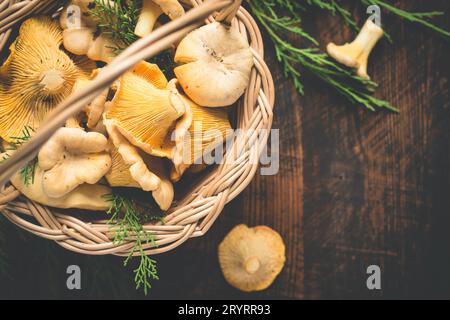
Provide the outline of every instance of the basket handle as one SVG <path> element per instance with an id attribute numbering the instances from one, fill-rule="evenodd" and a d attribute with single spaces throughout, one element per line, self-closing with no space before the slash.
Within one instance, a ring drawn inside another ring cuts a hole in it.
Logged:
<path id="1" fill-rule="evenodd" d="M 66 120 L 77 114 L 115 81 L 119 77 L 139 62 L 152 57 L 166 49 L 189 33 L 202 25 L 202 21 L 213 13 L 224 9 L 227 14 L 223 16 L 225 20 L 233 18 L 241 4 L 241 0 L 210 0 L 190 10 L 182 17 L 171 22 L 157 29 L 147 36 L 139 40 L 130 46 L 101 71 L 88 87 L 84 88 L 73 94 L 53 109 L 31 140 L 25 144 L 8 159 L 0 164 L 0 186 L 5 185 L 13 175 L 36 156 L 42 146 L 59 128 L 63 126 Z M 234 8 L 230 12 L 227 8 Z"/>
<path id="2" fill-rule="evenodd" d="M 217 15 L 216 20 L 225 23 L 229 25 L 231 25 L 233 19 L 234 19 L 240 8 L 242 3 L 242 0 L 234 0 L 232 4 L 224 9 Z"/>

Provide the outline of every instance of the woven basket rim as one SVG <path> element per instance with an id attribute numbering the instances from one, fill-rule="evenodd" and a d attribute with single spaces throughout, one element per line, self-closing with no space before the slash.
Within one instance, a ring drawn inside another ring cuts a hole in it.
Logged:
<path id="1" fill-rule="evenodd" d="M 190 238 L 202 236 L 208 231 L 225 206 L 245 189 L 254 177 L 258 167 L 252 159 L 259 159 L 269 135 L 265 135 L 261 142 L 255 143 L 255 139 L 247 138 L 244 144 L 233 142 L 232 148 L 227 152 L 224 163 L 211 170 L 176 207 L 169 210 L 164 223 L 148 224 L 144 226 L 145 230 L 151 231 L 155 234 L 157 246 L 151 243 L 143 246 L 146 254 L 153 255 L 169 251 L 177 247 Z M 134 239 L 128 239 L 120 244 L 114 244 L 107 221 L 84 221 L 69 214 L 65 210 L 45 207 L 22 196 L 11 184 L 0 188 L 0 212 L 10 221 L 20 227 L 40 237 L 55 241 L 64 248 L 81 254 L 96 255 L 111 254 L 121 256 L 128 256 L 135 245 Z M 237 125 L 239 129 L 270 130 L 272 126 L 274 99 L 274 85 L 271 73 L 264 60 L 264 46 L 260 31 L 256 23 L 247 10 L 240 6 L 241 0 L 180 0 L 188 7 L 197 8 L 197 17 L 206 16 L 204 23 L 212 23 L 215 19 L 210 14 L 218 8 L 222 9 L 216 17 L 236 25 L 242 33 L 247 36 L 254 56 L 254 66 L 247 91 L 239 101 L 237 108 Z M 0 52 L 2 51 L 13 28 L 24 18 L 32 14 L 55 12 L 61 5 L 60 1 L 42 0 L 21 1 L 13 0 L 0 0 Z M 193 19 L 184 27 L 180 26 L 164 37 L 157 39 L 157 32 L 137 42 L 149 41 L 154 43 L 138 50 L 138 44 L 130 46 L 122 60 L 126 61 L 154 55 L 162 47 L 152 48 L 183 35 L 197 27 L 197 20 Z M 13 173 L 28 159 L 33 158 L 39 147 L 38 142 L 43 143 L 47 140 L 43 136 L 23 155 L 17 152 L 22 157 L 7 169 Z M 85 105 L 101 90 L 109 85 L 109 77 L 97 87 L 88 88 L 84 99 L 79 100 L 78 105 Z M 116 64 L 118 75 L 129 69 Z M 0 176 L 4 177 L 9 173 L 0 165 Z M 76 103 L 65 102 L 70 106 L 75 108 Z M 84 96 L 82 91 L 79 96 Z"/>

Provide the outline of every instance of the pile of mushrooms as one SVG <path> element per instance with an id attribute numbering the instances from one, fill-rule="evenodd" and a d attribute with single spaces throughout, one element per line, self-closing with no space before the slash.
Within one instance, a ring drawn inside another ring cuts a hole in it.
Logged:
<path id="1" fill-rule="evenodd" d="M 203 170 L 208 166 L 202 162 L 203 156 L 225 142 L 231 132 L 228 109 L 245 93 L 253 64 L 253 56 L 246 37 L 235 27 L 216 22 L 197 29 L 186 36 L 175 49 L 174 60 L 178 65 L 174 70 L 176 78 L 169 81 L 158 65 L 143 61 L 137 64 L 97 97 L 79 114 L 68 120 L 65 126 L 57 131 L 39 152 L 33 184 L 26 184 L 17 173 L 11 180 L 12 184 L 28 198 L 45 205 L 61 208 L 79 208 L 93 210 L 105 210 L 108 206 L 104 196 L 112 193 L 113 188 L 136 188 L 149 193 L 149 197 L 164 211 L 171 207 L 175 197 L 174 184 L 182 179 L 188 169 L 194 174 Z M 47 17 L 30 18 L 23 23 L 17 38 L 10 48 L 10 56 L 0 68 L 0 137 L 6 146 L 27 127 L 37 130 L 49 112 L 70 94 L 88 86 L 101 70 L 95 62 L 110 62 L 114 57 L 111 47 L 115 44 L 99 27 L 97 21 L 89 13 L 95 1 L 71 0 L 61 12 L 59 22 Z M 176 0 L 144 0 L 135 32 L 140 38 L 148 35 L 161 23 L 160 16 L 176 19 L 185 14 L 183 6 Z M 9 157 L 13 151 L 5 151 L 4 156 Z"/>

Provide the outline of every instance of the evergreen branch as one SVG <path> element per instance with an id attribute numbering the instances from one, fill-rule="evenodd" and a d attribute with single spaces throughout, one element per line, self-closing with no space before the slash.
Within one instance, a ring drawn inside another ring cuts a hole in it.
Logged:
<path id="1" fill-rule="evenodd" d="M 24 182 L 25 186 L 29 186 L 34 184 L 35 180 L 35 176 L 38 164 L 38 160 L 39 159 L 35 158 L 29 162 L 26 166 L 21 169 L 19 173 L 21 177 Z"/>
<path id="2" fill-rule="evenodd" d="M 398 110 L 385 101 L 376 98 L 372 95 L 377 86 L 377 84 L 367 79 L 354 75 L 353 72 L 341 66 L 329 58 L 327 54 L 321 53 L 317 46 L 317 41 L 305 31 L 302 29 L 300 24 L 301 20 L 299 14 L 289 10 L 299 7 L 294 0 L 254 0 L 249 2 L 252 12 L 268 33 L 275 47 L 276 56 L 278 61 L 282 63 L 285 75 L 293 79 L 295 86 L 300 93 L 304 95 L 304 89 L 299 68 L 299 66 L 311 72 L 334 88 L 345 97 L 352 102 L 363 106 L 368 109 L 373 111 L 378 108 L 382 108 L 394 111 Z M 300 37 L 305 38 L 315 47 L 309 48 L 300 48 L 293 37 Z M 283 15 L 284 12 L 289 12 L 290 16 Z M 324 0 L 319 3 L 325 5 Z M 292 25 L 296 24 L 295 29 Z M 316 4 L 320 2 L 315 1 Z"/>
<path id="3" fill-rule="evenodd" d="M 124 262 L 124 266 L 127 266 L 137 252 L 140 256 L 140 262 L 137 268 L 133 270 L 135 277 L 136 289 L 143 288 L 146 296 L 151 286 L 150 280 L 159 280 L 158 274 L 156 266 L 156 261 L 150 258 L 145 252 L 143 246 L 150 243 L 155 247 L 157 246 L 154 233 L 144 230 L 140 217 L 140 213 L 135 203 L 121 195 L 117 194 L 107 195 L 106 199 L 110 202 L 110 207 L 107 213 L 110 217 L 109 224 L 111 228 L 115 231 L 113 242 L 118 245 L 123 244 L 128 238 L 133 238 L 135 242 L 134 246 Z"/>
<path id="4" fill-rule="evenodd" d="M 340 15 L 343 19 L 346 25 L 353 29 L 355 31 L 359 31 L 360 29 L 349 11 L 340 5 L 334 0 L 307 0 L 307 3 L 310 5 L 319 7 L 320 9 L 330 11 L 333 16 Z"/>
<path id="5" fill-rule="evenodd" d="M 94 5 L 90 12 L 93 17 L 98 21 L 98 25 L 101 31 L 113 39 L 118 44 L 116 49 L 121 51 L 139 39 L 139 38 L 134 32 L 139 16 L 140 1 L 133 0 L 131 1 L 127 1 L 127 4 L 123 4 L 120 0 L 108 1 L 110 0 L 94 0 Z"/>
<path id="6" fill-rule="evenodd" d="M 142 1 L 138 0 L 132 0 L 124 2 L 119 0 L 94 0 L 95 5 L 90 11 L 91 15 L 98 21 L 100 30 L 115 41 L 116 46 L 112 48 L 114 54 L 118 55 L 129 46 L 140 39 L 134 32 L 139 18 L 140 10 L 142 6 Z M 174 77 L 173 70 L 175 65 L 170 50 L 165 50 L 148 61 L 158 65 L 166 76 L 170 78 Z"/>
<path id="7" fill-rule="evenodd" d="M 417 23 L 442 35 L 447 38 L 450 37 L 450 31 L 444 29 L 424 19 L 431 18 L 445 14 L 442 12 L 433 11 L 429 12 L 409 12 L 396 7 L 384 1 L 380 0 L 361 0 L 362 4 L 367 6 L 372 5 L 377 5 L 383 8 L 391 13 L 396 15 L 410 22 Z"/>
<path id="8" fill-rule="evenodd" d="M 24 126 L 26 127 L 22 130 L 22 135 L 18 137 L 11 137 L 10 140 L 9 146 L 5 151 L 15 151 L 32 138 L 32 134 L 36 131 L 32 127 L 28 126 Z M 19 171 L 19 173 L 23 181 L 25 186 L 30 186 L 28 185 L 34 184 L 35 179 L 35 175 L 38 163 L 38 159 L 34 158 L 25 166 Z M 8 159 L 8 155 L 6 153 L 1 160 L 0 158 L 0 163 Z"/>

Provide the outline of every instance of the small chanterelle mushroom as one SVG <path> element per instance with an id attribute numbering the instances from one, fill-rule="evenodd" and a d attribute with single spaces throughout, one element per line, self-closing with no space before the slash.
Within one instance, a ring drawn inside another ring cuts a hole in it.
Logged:
<path id="1" fill-rule="evenodd" d="M 57 23 L 47 17 L 38 17 L 29 19 L 22 24 L 17 38 L 10 48 L 10 56 L 0 69 L 0 137 L 9 142 L 20 135 L 25 126 L 37 129 L 50 111 L 71 94 L 74 85 L 77 79 L 88 78 L 96 64 L 84 57 L 72 58 L 61 49 L 62 39 L 62 32 Z"/>
<path id="2" fill-rule="evenodd" d="M 142 153 L 122 136 L 110 120 L 104 120 L 110 139 L 110 150 L 112 158 L 112 165 L 111 170 L 107 173 L 106 178 L 109 184 L 113 187 L 129 187 L 140 188 L 145 191 L 151 191 L 154 199 L 162 210 L 168 210 L 173 202 L 174 196 L 174 189 L 172 184 L 169 179 L 169 174 L 163 163 L 163 159 L 150 156 Z"/>
<path id="3" fill-rule="evenodd" d="M 158 19 L 162 14 L 166 14 L 169 18 L 173 20 L 182 16 L 185 14 L 185 11 L 181 4 L 176 0 L 143 0 L 142 8 L 135 30 L 135 34 L 141 37 L 143 37 L 150 33 L 153 29 Z"/>
<path id="4" fill-rule="evenodd" d="M 111 158 L 107 151 L 108 141 L 104 135 L 94 132 L 86 132 L 80 128 L 60 128 L 47 142 L 40 151 L 38 157 L 40 169 L 44 171 L 43 179 L 42 183 L 44 192 L 50 197 L 55 198 L 62 197 L 75 189 L 82 184 L 96 184 L 109 170 L 111 166 Z"/>
<path id="5" fill-rule="evenodd" d="M 368 19 L 357 37 L 353 42 L 340 46 L 338 46 L 333 43 L 328 44 L 327 51 L 329 55 L 339 62 L 351 68 L 357 69 L 357 74 L 362 77 L 370 78 L 367 72 L 368 60 L 371 52 L 378 41 L 382 37 L 384 32 L 383 29 Z"/>
<path id="6" fill-rule="evenodd" d="M 172 159 L 173 163 L 173 167 L 170 178 L 174 181 L 179 181 L 187 168 L 196 163 L 200 164 L 204 162 L 204 157 L 216 152 L 216 148 L 224 144 L 232 133 L 231 125 L 226 111 L 222 108 L 208 108 L 199 106 L 187 97 L 179 93 L 186 106 L 186 112 L 182 119 L 177 122 L 175 140 L 175 145 Z M 168 88 L 172 90 L 177 90 L 177 81 L 173 80 L 168 83 Z M 215 156 L 221 156 L 216 153 Z"/>
<path id="7" fill-rule="evenodd" d="M 65 49 L 74 54 L 79 55 L 85 55 L 95 61 L 111 62 L 114 57 L 114 53 L 113 48 L 116 47 L 111 38 L 104 34 L 97 34 L 98 23 L 90 13 L 89 9 L 95 6 L 95 1 L 91 0 L 70 0 L 61 13 L 60 18 L 60 24 L 63 29 L 63 41 Z M 115 2 L 110 0 L 103 0 L 109 2 L 111 6 L 115 6 Z"/>
<path id="8" fill-rule="evenodd" d="M 266 226 L 258 226 L 254 228 L 249 228 L 245 225 L 238 225 L 228 234 L 219 246 L 219 260 L 223 274 L 229 284 L 243 291 L 247 292 L 264 290 L 270 286 L 281 271 L 285 262 L 285 246 L 281 237 L 277 232 Z"/>
<path id="9" fill-rule="evenodd" d="M 225 107 L 233 104 L 240 98 L 247 88 L 253 63 L 253 56 L 248 42 L 235 26 L 229 27 L 223 24 L 216 22 L 202 27 L 188 34 L 180 43 L 175 54 L 175 62 L 181 65 L 174 69 L 177 78 L 185 93 L 198 105 L 208 107 Z"/>

